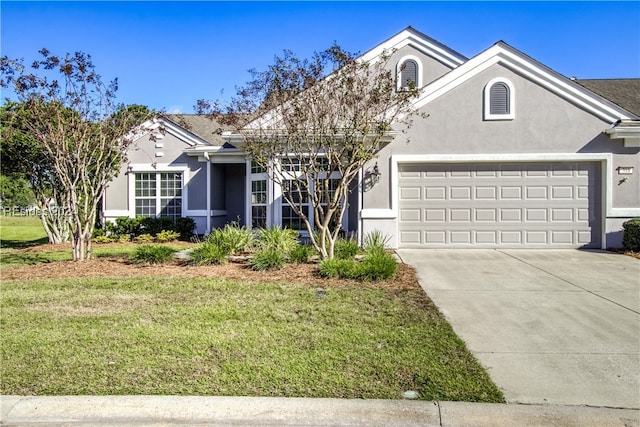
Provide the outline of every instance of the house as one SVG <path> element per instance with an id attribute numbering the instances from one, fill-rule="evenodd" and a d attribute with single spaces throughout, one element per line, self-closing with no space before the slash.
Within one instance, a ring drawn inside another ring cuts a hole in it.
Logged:
<path id="1" fill-rule="evenodd" d="M 361 179 L 351 192 L 342 227 L 360 237 L 375 229 L 388 234 L 391 247 L 414 248 L 604 248 L 621 246 L 622 223 L 640 215 L 640 79 L 602 80 L 575 80 L 559 74 L 502 41 L 469 59 L 410 27 L 363 54 L 363 59 L 371 59 L 385 51 L 392 51 L 391 63 L 396 66 L 398 90 L 410 79 L 422 89 L 414 107 L 428 113 L 428 117 L 417 119 L 409 131 L 409 143 L 403 134 L 384 147 L 365 169 L 379 171 L 379 178 L 372 188 Z M 168 115 L 159 118 L 139 139 L 120 175 L 112 182 L 104 198 L 104 218 L 141 215 L 186 216 L 194 218 L 200 234 L 234 220 L 248 226 L 281 225 L 298 228 L 299 222 L 280 196 L 281 190 L 222 134 L 217 124 L 197 115 Z M 163 134 L 153 128 L 164 127 Z"/>

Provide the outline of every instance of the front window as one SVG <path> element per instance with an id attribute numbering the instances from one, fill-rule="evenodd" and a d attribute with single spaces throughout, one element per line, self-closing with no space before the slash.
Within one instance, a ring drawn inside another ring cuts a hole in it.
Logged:
<path id="1" fill-rule="evenodd" d="M 291 180 L 286 180 L 282 186 L 283 193 L 282 214 L 282 227 L 297 230 L 302 230 L 306 228 L 302 219 L 288 203 L 289 200 L 299 208 L 308 219 L 309 215 L 309 196 L 307 191 L 301 186 L 304 184 L 297 185 Z"/>
<path id="2" fill-rule="evenodd" d="M 252 189 L 251 192 L 251 199 L 252 227 L 255 228 L 266 227 L 267 211 L 267 180 L 256 180 L 251 182 Z"/>
<path id="3" fill-rule="evenodd" d="M 135 173 L 135 212 L 136 216 L 154 217 L 169 217 L 174 219 L 182 216 L 182 173 L 176 172 L 145 172 L 145 173 Z"/>

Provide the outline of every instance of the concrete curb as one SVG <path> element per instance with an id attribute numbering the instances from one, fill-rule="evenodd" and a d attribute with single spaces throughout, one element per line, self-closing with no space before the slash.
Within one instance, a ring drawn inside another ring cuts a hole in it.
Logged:
<path id="1" fill-rule="evenodd" d="M 1 425 L 6 426 L 52 425 L 93 426 L 146 426 L 189 425 L 226 426 L 232 425 L 253 426 L 483 426 L 599 426 L 640 426 L 640 410 L 548 405 L 486 404 L 482 403 L 410 401 L 404 400 L 364 400 L 240 397 L 172 396 L 1 396 Z"/>

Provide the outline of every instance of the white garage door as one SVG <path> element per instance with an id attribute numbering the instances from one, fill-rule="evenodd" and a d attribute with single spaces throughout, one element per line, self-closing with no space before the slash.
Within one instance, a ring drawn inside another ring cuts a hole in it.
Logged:
<path id="1" fill-rule="evenodd" d="M 401 164 L 399 168 L 399 241 L 401 247 L 510 247 L 599 248 L 601 238 L 599 165 L 595 163 L 562 163 L 478 164 Z"/>

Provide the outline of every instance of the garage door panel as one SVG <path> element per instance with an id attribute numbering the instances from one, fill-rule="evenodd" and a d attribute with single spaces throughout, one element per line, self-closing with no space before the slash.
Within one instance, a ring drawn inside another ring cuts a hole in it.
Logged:
<path id="1" fill-rule="evenodd" d="M 400 198 L 400 246 L 405 247 L 576 247 L 599 247 L 600 235 L 599 168 L 596 163 L 531 163 L 481 164 L 401 165 L 399 174 Z"/>

